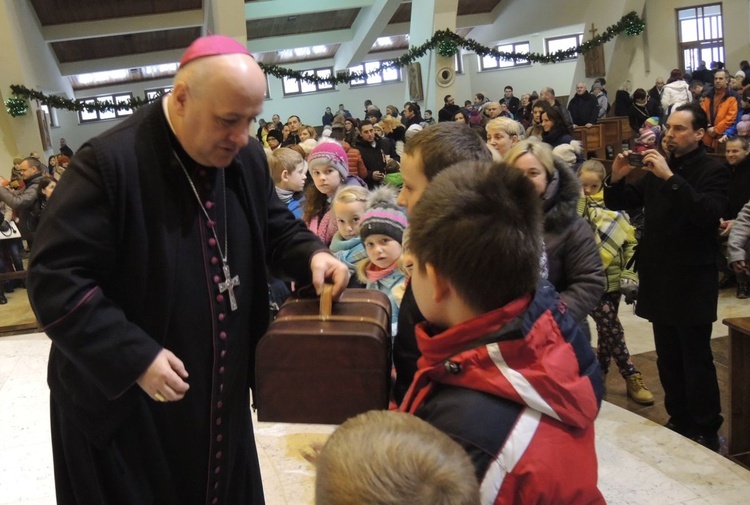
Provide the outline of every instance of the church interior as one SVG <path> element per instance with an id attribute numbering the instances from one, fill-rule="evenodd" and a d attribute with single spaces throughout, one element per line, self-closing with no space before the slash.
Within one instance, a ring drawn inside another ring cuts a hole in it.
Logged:
<path id="1" fill-rule="evenodd" d="M 697 55 L 720 54 L 731 73 L 750 55 L 750 2 L 727 0 L 709 6 L 720 5 L 721 53 L 703 51 L 680 41 L 678 12 L 699 5 L 693 0 L 612 0 L 605 3 L 586 0 L 319 0 L 299 3 L 286 0 L 166 0 L 139 2 L 108 0 L 19 0 L 0 4 L 0 41 L 5 49 L 0 56 L 0 98 L 11 98 L 11 85 L 22 85 L 47 96 L 95 101 L 97 97 L 140 96 L 169 88 L 180 55 L 193 39 L 208 33 L 224 34 L 244 42 L 259 62 L 302 72 L 324 70 L 332 73 L 398 57 L 444 28 L 489 47 L 511 47 L 524 43 L 526 52 L 546 53 L 550 41 L 572 35 L 583 41 L 603 32 L 633 10 L 645 21 L 645 31 L 635 36 L 621 34 L 604 43 L 595 76 L 583 56 L 554 63 L 491 68 L 480 56 L 463 48 L 449 57 L 428 51 L 409 72 L 420 72 L 421 109 L 440 110 L 445 95 L 453 95 L 460 104 L 481 92 L 496 100 L 510 84 L 519 96 L 546 86 L 555 88 L 563 101 L 574 94 L 576 83 L 606 77 L 612 97 L 622 82 L 648 89 L 675 68 L 690 68 Z M 633 314 L 632 306 L 621 304 L 620 313 L 631 355 L 656 399 L 652 406 L 639 405 L 627 397 L 624 382 L 613 372 L 607 378 L 607 389 L 596 424 L 596 446 L 599 465 L 599 488 L 609 504 L 744 505 L 750 495 L 750 397 L 746 383 L 750 376 L 750 305 L 727 289 L 720 291 L 717 321 L 713 324 L 712 343 L 722 400 L 721 452 L 717 454 L 663 427 L 669 418 L 664 409 L 651 324 Z M 0 505 L 48 505 L 55 502 L 46 371 L 50 341 L 39 329 L 24 288 L 17 288 L 0 307 Z M 253 420 L 267 504 L 313 504 L 315 469 L 306 456 L 327 439 L 336 426 L 262 422 Z M 9 177 L 16 153 L 41 152 L 44 159 L 57 152 L 60 137 L 74 148 L 125 119 L 46 106 L 31 96 L 28 113 L 15 117 L 0 110 L 0 176 Z M 296 116 L 316 127 L 325 108 L 343 104 L 355 114 L 367 98 L 382 108 L 413 99 L 405 69 L 395 80 L 363 85 L 340 84 L 331 89 L 293 90 L 285 79 L 268 73 L 263 118 Z M 607 141 L 593 137 L 594 148 L 604 160 L 607 156 Z M 439 70 L 450 68 L 450 82 L 440 82 Z M 593 320 L 588 323 L 596 340 Z"/>

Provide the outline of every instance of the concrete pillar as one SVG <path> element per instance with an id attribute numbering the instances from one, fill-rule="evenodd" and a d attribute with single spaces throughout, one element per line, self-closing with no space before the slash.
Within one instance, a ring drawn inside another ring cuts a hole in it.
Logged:
<path id="1" fill-rule="evenodd" d="M 457 14 L 458 0 L 412 0 L 412 6 L 410 28 L 410 46 L 417 46 L 422 44 L 433 36 L 436 31 L 446 29 L 455 31 Z M 455 95 L 455 81 L 450 85 L 443 87 L 438 85 L 437 77 L 439 70 L 443 68 L 454 69 L 454 62 L 453 57 L 443 57 L 433 50 L 417 61 L 421 64 L 421 74 L 423 93 L 423 99 L 417 101 L 423 111 L 430 108 L 436 117 L 439 109 L 443 108 L 443 96 L 450 94 Z M 409 68 L 402 69 L 407 81 L 405 101 L 410 101 L 410 95 Z"/>
<path id="2" fill-rule="evenodd" d="M 247 32 L 245 14 L 245 6 L 244 2 L 238 2 L 230 0 L 210 0 L 205 11 L 206 21 L 205 25 L 211 34 L 223 35 L 233 38 L 242 44 L 247 46 Z"/>

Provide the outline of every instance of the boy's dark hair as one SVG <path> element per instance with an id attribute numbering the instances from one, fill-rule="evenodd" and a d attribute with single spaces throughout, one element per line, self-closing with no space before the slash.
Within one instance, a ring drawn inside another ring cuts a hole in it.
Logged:
<path id="1" fill-rule="evenodd" d="M 726 143 L 733 142 L 738 142 L 740 143 L 743 150 L 747 151 L 750 147 L 750 140 L 744 137 L 738 136 L 732 136 L 727 139 Z"/>
<path id="2" fill-rule="evenodd" d="M 410 217 L 409 249 L 418 261 L 419 269 L 430 263 L 438 273 L 446 278 L 467 305 L 482 313 L 494 310 L 527 293 L 533 292 L 539 279 L 540 259 L 542 252 L 542 222 L 540 201 L 530 180 L 520 171 L 504 163 L 476 162 L 461 162 L 441 172 L 426 189 Z"/>
<path id="3" fill-rule="evenodd" d="M 404 153 L 410 156 L 421 155 L 422 169 L 428 181 L 432 180 L 440 171 L 449 166 L 464 160 L 473 161 L 492 161 L 492 155 L 484 140 L 475 131 L 463 124 L 451 121 L 438 123 L 419 132 L 409 139 L 404 148 Z"/>
<path id="4" fill-rule="evenodd" d="M 50 184 L 58 182 L 50 176 L 46 175 L 41 178 L 39 183 L 37 187 L 37 194 L 38 198 L 47 198 L 43 194 L 43 190 L 45 190 Z"/>
<path id="5" fill-rule="evenodd" d="M 677 107 L 673 112 L 678 111 L 687 111 L 692 113 L 692 119 L 691 123 L 694 131 L 701 129 L 708 130 L 708 118 L 704 110 L 699 106 L 695 104 L 689 103 Z"/>
<path id="6" fill-rule="evenodd" d="M 642 88 L 638 88 L 634 91 L 633 96 L 633 100 L 641 100 L 646 99 L 647 95 L 646 91 Z"/>
<path id="7" fill-rule="evenodd" d="M 476 93 L 475 96 L 481 101 L 482 99 L 483 101 L 485 97 L 483 93 Z"/>

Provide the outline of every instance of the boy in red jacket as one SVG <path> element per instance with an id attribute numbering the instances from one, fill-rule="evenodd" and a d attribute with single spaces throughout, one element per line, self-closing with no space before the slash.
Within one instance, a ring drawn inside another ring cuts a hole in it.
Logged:
<path id="1" fill-rule="evenodd" d="M 542 504 L 602 504 L 606 502 L 597 488 L 597 463 L 593 425 L 600 407 L 602 384 L 598 365 L 588 342 L 551 285 L 539 277 L 542 240 L 540 206 L 531 183 L 519 172 L 504 164 L 465 162 L 444 170 L 433 179 L 410 214 L 410 252 L 413 256 L 412 287 L 418 306 L 427 320 L 416 327 L 416 340 L 422 354 L 414 380 L 400 409 L 414 414 L 446 432 L 467 450 L 475 466 L 483 504 L 529 503 Z"/>

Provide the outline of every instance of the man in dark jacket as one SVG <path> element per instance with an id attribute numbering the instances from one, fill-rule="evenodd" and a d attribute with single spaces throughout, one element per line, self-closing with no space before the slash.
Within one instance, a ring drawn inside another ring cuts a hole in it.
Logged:
<path id="1" fill-rule="evenodd" d="M 596 97 L 587 90 L 586 86 L 583 82 L 579 82 L 576 86 L 576 93 L 571 99 L 568 104 L 568 110 L 575 126 L 591 126 L 596 123 L 599 111 L 599 105 Z"/>
<path id="2" fill-rule="evenodd" d="M 519 119 L 517 116 L 519 111 L 520 105 L 520 99 L 513 95 L 513 87 L 509 85 L 504 88 L 504 97 L 499 101 L 500 105 L 505 104 L 509 113 L 510 113 L 512 118 Z"/>
<path id="3" fill-rule="evenodd" d="M 302 124 L 300 119 L 298 115 L 293 115 L 288 118 L 287 125 L 289 129 L 289 134 L 286 139 L 284 139 L 282 143 L 282 147 L 299 144 L 301 140 L 299 136 L 299 129 Z"/>
<path id="4" fill-rule="evenodd" d="M 68 146 L 65 138 L 60 138 L 60 154 L 67 156 L 70 158 L 73 157 L 74 151 Z"/>
<path id="5" fill-rule="evenodd" d="M 394 144 L 385 139 L 379 137 L 375 134 L 374 127 L 370 122 L 363 122 L 359 129 L 359 135 L 355 147 L 360 151 L 363 162 L 367 170 L 367 174 L 364 179 L 370 189 L 372 189 L 380 184 L 384 178 L 386 173 L 385 169 L 388 159 L 394 159 L 400 162 L 400 158 L 396 152 Z"/>
<path id="6" fill-rule="evenodd" d="M 692 74 L 692 79 L 700 81 L 712 88 L 713 82 L 713 72 L 706 67 L 706 61 L 700 61 L 698 67 Z"/>
<path id="7" fill-rule="evenodd" d="M 718 430 L 722 422 L 718 383 L 710 345 L 712 322 L 716 320 L 718 296 L 717 242 L 716 233 L 727 202 L 729 172 L 722 163 L 707 156 L 701 141 L 708 126 L 707 115 L 692 103 L 677 107 L 667 119 L 665 140 L 672 155 L 668 161 L 656 150 L 645 151 L 644 156 L 646 175 L 634 183 L 625 183 L 625 176 L 635 168 L 628 163 L 628 151 L 618 155 L 613 164 L 611 179 L 605 182 L 604 197 L 606 206 L 616 211 L 644 206 L 645 231 L 639 243 L 637 265 L 640 281 L 639 297 L 636 314 L 652 322 L 658 360 L 659 376 L 665 392 L 665 407 L 670 417 L 668 427 L 715 451 L 719 450 Z"/>
<path id="8" fill-rule="evenodd" d="M 277 274 L 322 288 L 323 277 L 333 277 L 339 293 L 348 282 L 348 271 L 277 197 L 261 145 L 248 137 L 248 127 L 263 106 L 265 77 L 245 46 L 228 37 L 212 36 L 197 39 L 184 54 L 171 94 L 136 111 L 130 118 L 81 147 L 56 190 L 41 223 L 29 267 L 29 296 L 38 319 L 52 342 L 47 375 L 51 398 L 51 427 L 58 504 L 260 504 L 264 498 L 250 415 L 250 390 L 253 385 L 255 348 L 268 323 L 267 267 Z"/>
<path id="9" fill-rule="evenodd" d="M 407 130 L 410 126 L 416 124 L 418 125 L 424 121 L 421 115 L 421 111 L 419 107 L 416 103 L 412 102 L 406 102 L 404 109 L 402 122 Z"/>
<path id="10" fill-rule="evenodd" d="M 439 110 L 438 117 L 439 122 L 453 121 L 455 114 L 460 110 L 459 106 L 455 104 L 455 98 L 451 95 L 446 95 L 444 98 L 444 107 Z"/>
<path id="11" fill-rule="evenodd" d="M 649 97 L 656 103 L 661 104 L 661 97 L 665 83 L 663 77 L 658 77 L 655 82 L 655 84 L 648 92 Z"/>

